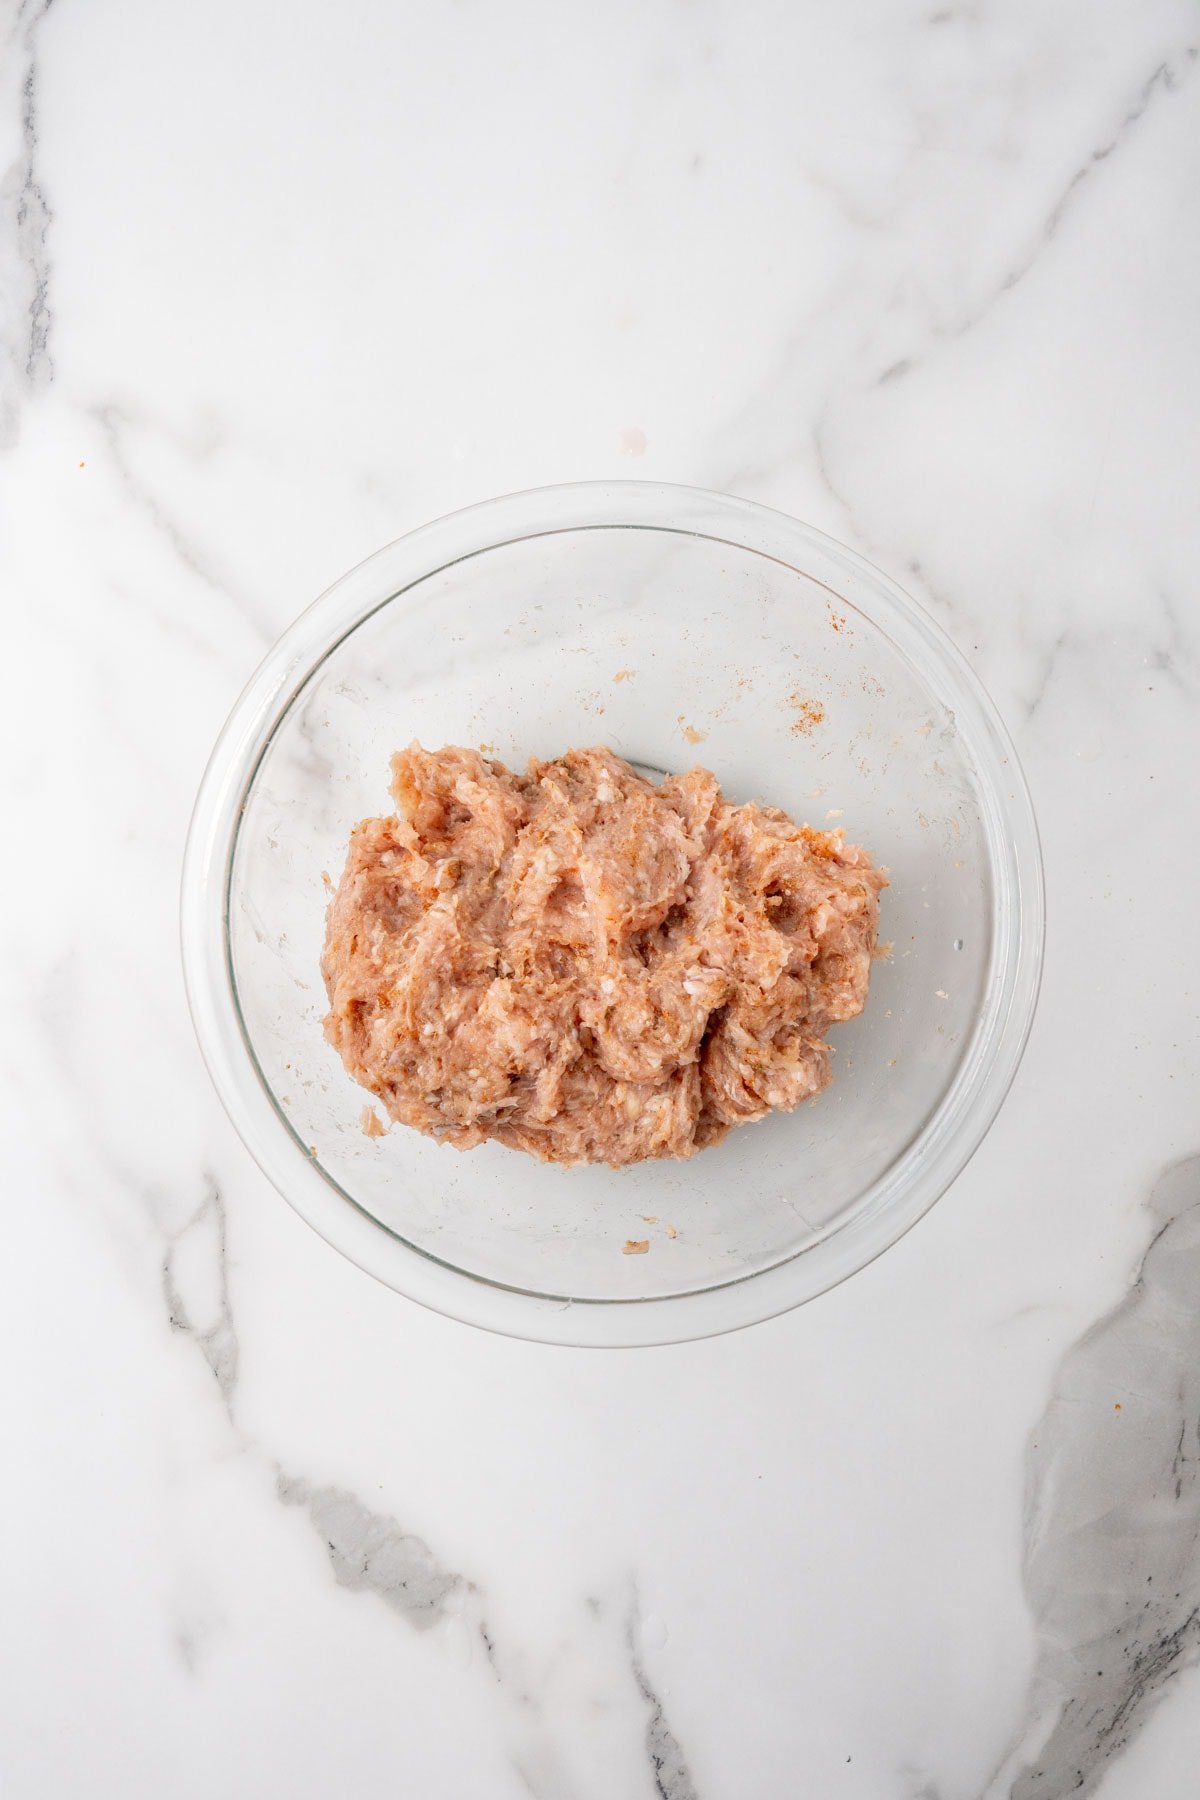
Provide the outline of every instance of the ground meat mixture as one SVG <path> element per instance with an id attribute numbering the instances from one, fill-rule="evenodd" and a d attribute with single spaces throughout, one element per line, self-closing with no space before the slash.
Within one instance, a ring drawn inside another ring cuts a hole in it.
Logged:
<path id="1" fill-rule="evenodd" d="M 839 832 L 811 831 L 774 808 L 725 802 L 715 777 L 701 767 L 653 786 L 607 748 L 576 750 L 521 774 L 465 748 L 428 752 L 415 745 L 392 759 L 395 815 L 363 821 L 352 834 L 347 865 L 328 912 L 323 968 L 330 1006 L 324 1029 L 352 1076 L 379 1099 L 391 1119 L 464 1149 L 492 1139 L 555 1163 L 624 1165 L 650 1158 L 685 1157 L 773 1109 L 791 1109 L 830 1081 L 829 1025 L 858 1015 L 866 1000 L 883 874 Z"/>

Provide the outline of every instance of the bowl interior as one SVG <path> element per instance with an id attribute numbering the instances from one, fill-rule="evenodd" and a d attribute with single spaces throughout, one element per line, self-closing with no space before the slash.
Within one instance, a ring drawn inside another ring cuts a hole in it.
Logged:
<path id="1" fill-rule="evenodd" d="M 980 1027 L 997 925 L 994 812 L 943 677 L 900 646 L 862 610 L 852 569 L 835 587 L 756 550 L 690 530 L 588 526 L 523 537 L 467 556 L 385 598 L 313 668 L 280 714 L 246 792 L 230 866 L 227 921 L 231 971 L 243 1033 L 280 1116 L 330 1184 L 408 1245 L 485 1281 L 564 1300 L 630 1301 L 715 1289 L 802 1255 L 859 1215 L 945 1102 Z M 366 1095 L 353 1084 L 321 1034 L 326 1001 L 319 972 L 328 876 L 337 879 L 354 822 L 389 809 L 388 757 L 411 740 L 483 746 L 514 766 L 579 745 L 606 743 L 633 762 L 672 772 L 702 761 L 734 799 L 762 799 L 815 826 L 840 825 L 890 871 L 880 933 L 894 948 L 876 965 L 865 1015 L 833 1031 L 834 1083 L 798 1111 L 746 1127 L 686 1163 L 652 1163 L 624 1171 L 555 1169 L 494 1145 L 463 1154 L 398 1128 L 374 1141 L 359 1126 Z M 648 1255 L 622 1255 L 627 1238 L 651 1240 Z"/>

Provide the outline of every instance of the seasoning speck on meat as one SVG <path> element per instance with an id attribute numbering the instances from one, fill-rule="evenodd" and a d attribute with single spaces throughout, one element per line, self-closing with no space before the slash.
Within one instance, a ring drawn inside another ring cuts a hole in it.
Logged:
<path id="1" fill-rule="evenodd" d="M 827 1027 L 858 1015 L 866 1000 L 884 876 L 842 834 L 801 827 L 775 808 L 727 803 L 714 776 L 700 767 L 653 786 L 607 748 L 575 750 L 520 775 L 468 748 L 425 751 L 415 745 L 392 758 L 395 815 L 363 821 L 352 833 L 347 864 L 328 911 L 322 968 L 330 1003 L 325 1032 L 353 1077 L 379 1099 L 390 1118 L 465 1150 L 491 1138 L 552 1163 L 621 1166 L 651 1158 L 684 1158 L 773 1109 L 791 1109 L 831 1079 Z"/>

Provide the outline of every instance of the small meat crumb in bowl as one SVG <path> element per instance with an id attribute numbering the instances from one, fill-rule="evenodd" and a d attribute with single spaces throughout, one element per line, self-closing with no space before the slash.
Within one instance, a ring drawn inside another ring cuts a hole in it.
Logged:
<path id="1" fill-rule="evenodd" d="M 948 640 L 889 579 L 809 527 L 741 501 L 635 482 L 555 489 L 486 504 L 402 539 L 344 578 L 285 633 L 237 705 L 205 775 L 190 834 L 183 893 L 184 970 L 200 1042 L 223 1102 L 269 1177 L 327 1239 L 399 1292 L 464 1320 L 522 1336 L 583 1344 L 634 1344 L 708 1335 L 778 1313 L 853 1273 L 913 1224 L 960 1171 L 996 1112 L 1018 1063 L 1036 1000 L 1042 941 L 1041 866 L 1032 811 L 1012 748 L 978 681 Z M 629 1217 L 645 1219 L 646 1238 L 624 1238 Z"/>
<path id="2" fill-rule="evenodd" d="M 365 1106 L 360 1116 L 361 1128 L 365 1136 L 372 1138 L 384 1138 L 387 1134 L 387 1127 L 373 1107 Z"/>

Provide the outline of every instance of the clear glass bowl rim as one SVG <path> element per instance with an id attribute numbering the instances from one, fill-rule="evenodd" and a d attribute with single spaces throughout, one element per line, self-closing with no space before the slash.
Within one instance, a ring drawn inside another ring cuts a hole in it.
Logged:
<path id="1" fill-rule="evenodd" d="M 787 1311 L 840 1283 L 895 1243 L 950 1186 L 984 1138 L 1016 1074 L 1032 1024 L 1041 978 L 1045 931 L 1044 879 L 1037 826 L 1030 794 L 1008 733 L 976 674 L 940 627 L 891 579 L 858 554 L 814 528 L 758 503 L 680 485 L 626 480 L 572 483 L 519 492 L 458 510 L 391 542 L 341 577 L 301 614 L 269 651 L 235 704 L 205 769 L 189 829 L 181 885 L 181 943 L 188 1004 L 206 1067 L 234 1127 L 268 1179 L 325 1241 L 396 1291 L 452 1318 L 529 1340 L 578 1346 L 629 1347 L 718 1335 Z M 755 552 L 798 570 L 869 616 L 911 662 L 966 735 L 979 776 L 996 893 L 992 966 L 970 1050 L 938 1108 L 844 1226 L 782 1263 L 718 1287 L 666 1297 L 580 1301 L 503 1286 L 433 1257 L 381 1224 L 328 1179 L 282 1122 L 242 1029 L 227 927 L 229 882 L 241 809 L 268 744 L 298 692 L 337 646 L 373 612 L 458 561 L 525 539 L 596 528 L 680 532 Z"/>

